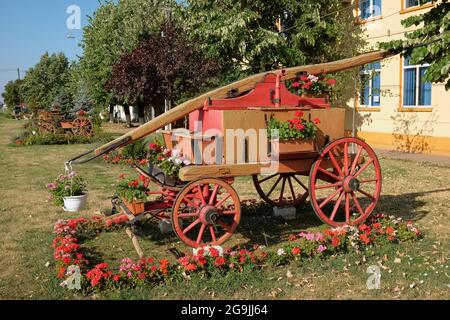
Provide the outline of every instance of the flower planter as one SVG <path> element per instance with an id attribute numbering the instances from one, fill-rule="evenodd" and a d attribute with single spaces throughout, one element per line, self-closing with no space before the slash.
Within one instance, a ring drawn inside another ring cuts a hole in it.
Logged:
<path id="1" fill-rule="evenodd" d="M 170 176 L 165 175 L 165 174 L 158 166 L 151 163 L 150 162 L 148 171 L 149 175 L 150 175 L 161 183 L 170 186 L 175 186 L 179 184 L 179 180 L 177 178 Z"/>
<path id="2" fill-rule="evenodd" d="M 126 201 L 124 198 L 123 201 L 126 206 L 130 211 L 133 215 L 137 216 L 143 212 L 145 211 L 145 202 L 141 201 L 132 201 L 131 203 Z"/>
<path id="3" fill-rule="evenodd" d="M 313 139 L 303 139 L 281 140 L 274 139 L 270 140 L 271 144 L 271 152 L 270 154 L 272 159 L 277 158 L 277 157 L 281 160 L 302 158 L 306 154 L 316 151 L 315 144 Z"/>
<path id="4" fill-rule="evenodd" d="M 64 210 L 68 212 L 78 212 L 84 209 L 85 206 L 87 201 L 87 195 L 85 192 L 85 194 L 77 196 L 68 197 L 64 197 L 63 199 L 64 203 Z"/>

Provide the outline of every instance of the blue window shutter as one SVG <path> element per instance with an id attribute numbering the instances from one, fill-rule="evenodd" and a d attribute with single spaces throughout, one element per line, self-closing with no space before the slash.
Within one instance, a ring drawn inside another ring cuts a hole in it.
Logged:
<path id="1" fill-rule="evenodd" d="M 419 105 L 422 106 L 427 106 L 431 105 L 431 98 L 432 84 L 429 82 L 423 82 L 422 80 L 425 73 L 427 69 L 427 67 L 421 67 L 420 70 L 420 75 L 419 82 L 420 80 L 419 100 Z"/>
<path id="2" fill-rule="evenodd" d="M 373 0 L 373 11 L 372 15 L 375 17 L 383 15 L 382 14 L 382 0 Z"/>
<path id="3" fill-rule="evenodd" d="M 374 72 L 372 78 L 372 95 L 371 99 L 372 103 L 372 106 L 380 106 L 380 95 L 381 79 L 380 72 Z"/>
<path id="4" fill-rule="evenodd" d="M 403 84 L 404 90 L 403 105 L 406 106 L 413 106 L 417 103 L 415 103 L 416 97 L 415 98 L 416 92 L 416 69 L 405 69 L 404 72 L 404 82 Z"/>

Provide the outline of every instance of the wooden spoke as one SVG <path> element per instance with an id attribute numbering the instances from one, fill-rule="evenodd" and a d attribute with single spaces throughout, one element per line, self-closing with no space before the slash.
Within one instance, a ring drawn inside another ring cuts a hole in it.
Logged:
<path id="1" fill-rule="evenodd" d="M 209 200 L 209 204 L 212 205 L 216 197 L 217 193 L 219 189 L 219 185 L 216 185 L 213 190 L 213 191 Z"/>
<path id="2" fill-rule="evenodd" d="M 288 177 L 288 181 L 292 197 L 294 202 L 296 201 L 296 195 L 292 184 L 291 177 Z"/>
<path id="3" fill-rule="evenodd" d="M 316 186 L 316 189 L 321 189 L 334 188 L 342 186 L 342 182 L 338 182 L 336 183 Z"/>
<path id="4" fill-rule="evenodd" d="M 350 169 L 350 174 L 354 174 L 353 173 L 358 163 L 360 157 L 363 150 L 363 148 L 362 146 L 358 146 L 358 150 L 356 155 L 353 161 L 352 165 Z"/>
<path id="5" fill-rule="evenodd" d="M 280 194 L 279 198 L 279 202 L 281 203 L 283 199 L 284 190 L 286 181 L 286 177 L 283 177 L 283 180 Z"/>
<path id="6" fill-rule="evenodd" d="M 267 177 L 257 181 L 259 182 L 257 183 L 261 183 L 260 184 L 278 175 L 279 174 L 273 174 L 275 175 L 271 175 Z"/>
<path id="7" fill-rule="evenodd" d="M 324 174 L 332 178 L 337 181 L 340 181 L 341 179 L 341 178 L 333 174 L 327 170 L 320 167 L 317 169 Z"/>
<path id="8" fill-rule="evenodd" d="M 336 215 L 336 214 L 341 202 L 344 195 L 344 192 L 340 192 L 342 193 L 339 195 L 338 199 L 335 204 L 331 215 L 330 219 L 333 221 Z"/>
<path id="9" fill-rule="evenodd" d="M 270 196 L 274 190 L 281 180 L 282 178 L 281 174 L 280 176 L 277 180 L 276 182 L 272 187 L 268 193 L 267 196 L 270 197 Z"/>
<path id="10" fill-rule="evenodd" d="M 308 191 L 308 189 L 297 177 L 293 176 L 293 179 L 301 186 L 306 190 Z"/>
<path id="11" fill-rule="evenodd" d="M 203 223 L 200 228 L 196 242 L 198 244 L 200 244 L 203 236 L 204 231 L 206 227 L 205 223 L 204 225 Z"/>
<path id="12" fill-rule="evenodd" d="M 330 201 L 339 193 L 343 191 L 343 189 L 341 188 L 339 188 L 323 201 L 319 206 L 319 208 L 322 208 Z"/>
<path id="13" fill-rule="evenodd" d="M 200 223 L 200 219 L 196 219 L 195 221 L 191 223 L 188 227 L 183 230 L 184 235 L 185 234 L 189 232 L 191 230 L 198 224 Z"/>
<path id="14" fill-rule="evenodd" d="M 212 241 L 215 242 L 217 241 L 215 234 L 214 228 L 211 224 L 209 227 L 209 228 Z"/>
<path id="15" fill-rule="evenodd" d="M 359 188 L 357 191 L 358 191 L 367 197 L 371 200 L 375 199 L 373 197 L 373 196 L 368 193 L 364 191 Z"/>
<path id="16" fill-rule="evenodd" d="M 361 174 L 370 164 L 372 164 L 374 160 L 372 159 L 371 159 L 363 165 L 353 176 L 355 178 Z"/>
<path id="17" fill-rule="evenodd" d="M 330 150 L 330 152 L 328 154 L 331 161 L 333 165 L 337 171 L 339 175 L 339 176 L 343 176 L 343 173 L 332 152 L 332 150 Z"/>
<path id="18" fill-rule="evenodd" d="M 349 224 L 350 222 L 350 197 L 349 193 L 346 193 L 345 196 L 345 211 L 346 223 Z"/>
<path id="19" fill-rule="evenodd" d="M 227 195 L 223 197 L 225 198 L 222 198 L 219 202 L 215 204 L 215 207 L 218 208 L 226 202 L 231 196 L 231 194 L 225 194 Z"/>

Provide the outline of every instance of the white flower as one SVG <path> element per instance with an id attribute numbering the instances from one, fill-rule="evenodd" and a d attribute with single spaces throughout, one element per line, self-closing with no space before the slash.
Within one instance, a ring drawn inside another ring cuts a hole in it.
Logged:
<path id="1" fill-rule="evenodd" d="M 183 164 L 187 166 L 192 164 L 192 162 L 190 160 L 186 159 L 184 159 L 183 162 Z"/>
<path id="2" fill-rule="evenodd" d="M 313 82 L 317 82 L 319 79 L 319 77 L 313 75 L 309 75 L 308 78 L 309 80 Z"/>
<path id="3" fill-rule="evenodd" d="M 278 249 L 277 252 L 278 256 L 286 255 L 285 254 L 285 250 L 282 248 Z"/>

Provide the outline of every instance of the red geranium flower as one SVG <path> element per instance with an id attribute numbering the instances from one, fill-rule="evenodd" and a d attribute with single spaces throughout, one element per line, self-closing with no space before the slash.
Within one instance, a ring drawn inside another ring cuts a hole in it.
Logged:
<path id="1" fill-rule="evenodd" d="M 332 237 L 331 242 L 331 244 L 333 247 L 337 247 L 340 243 L 340 239 L 337 237 Z"/>
<path id="2" fill-rule="evenodd" d="M 195 264 L 191 263 L 190 263 L 186 265 L 185 268 L 186 270 L 191 271 L 195 271 L 197 267 L 196 266 Z"/>
<path id="3" fill-rule="evenodd" d="M 387 227 L 386 228 L 386 234 L 391 235 L 394 233 L 394 229 L 390 226 L 389 226 Z"/>
<path id="4" fill-rule="evenodd" d="M 147 178 L 143 175 L 140 175 L 139 180 L 143 181 L 144 182 L 145 182 Z"/>
<path id="5" fill-rule="evenodd" d="M 366 245 L 370 243 L 370 239 L 369 236 L 368 238 L 366 234 L 362 234 L 361 233 L 360 238 Z"/>
<path id="6" fill-rule="evenodd" d="M 300 80 L 304 82 L 308 80 L 308 77 L 304 75 L 302 76 L 300 76 Z"/>
<path id="7" fill-rule="evenodd" d="M 292 247 L 292 251 L 291 249 L 292 254 L 296 255 L 300 254 L 301 250 L 299 247 L 294 247 L 293 249 Z"/>
<path id="8" fill-rule="evenodd" d="M 300 83 L 299 85 L 299 82 L 293 82 L 292 87 L 295 88 L 299 87 Z"/>
<path id="9" fill-rule="evenodd" d="M 338 82 L 334 79 L 328 79 L 327 82 L 329 85 L 334 85 Z"/>
<path id="10" fill-rule="evenodd" d="M 214 262 L 214 265 L 217 266 L 222 266 L 225 262 L 225 258 L 223 257 L 217 257 Z"/>
<path id="11" fill-rule="evenodd" d="M 314 118 L 316 119 L 313 119 L 314 124 L 316 124 L 316 125 L 321 123 L 320 119 L 318 118 Z"/>
<path id="12" fill-rule="evenodd" d="M 120 276 L 116 274 L 117 275 L 113 275 L 112 279 L 114 282 L 118 282 L 120 280 Z"/>
<path id="13" fill-rule="evenodd" d="M 301 111 L 296 111 L 295 114 L 296 117 L 302 117 L 304 113 Z"/>
<path id="14" fill-rule="evenodd" d="M 301 124 L 297 124 L 296 127 L 298 130 L 302 131 L 306 128 L 305 125 Z"/>

